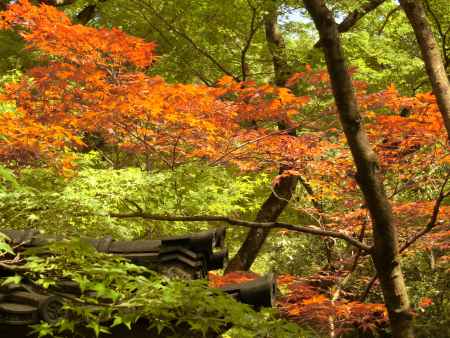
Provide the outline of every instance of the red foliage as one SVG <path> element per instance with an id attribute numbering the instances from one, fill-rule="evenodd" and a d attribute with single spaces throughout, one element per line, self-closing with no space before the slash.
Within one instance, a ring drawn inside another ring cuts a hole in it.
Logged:
<path id="1" fill-rule="evenodd" d="M 381 327 L 387 326 L 387 313 L 383 304 L 378 304 L 362 303 L 351 299 L 348 295 L 333 301 L 330 292 L 332 286 L 338 282 L 340 276 L 332 275 L 320 274 L 306 278 L 290 275 L 282 275 L 277 278 L 277 284 L 283 290 L 287 288 L 287 292 L 278 299 L 277 306 L 281 313 L 288 318 L 304 325 L 310 326 L 321 332 L 328 332 L 332 323 L 335 334 L 339 335 L 355 328 L 365 331 L 374 331 Z M 246 272 L 233 272 L 222 276 L 211 273 L 209 275 L 209 282 L 211 287 L 219 287 L 234 284 L 244 283 L 259 277 L 257 274 Z"/>
<path id="2" fill-rule="evenodd" d="M 350 295 L 336 299 L 333 299 L 332 289 L 330 285 L 330 277 L 335 283 L 337 276 L 318 275 L 314 277 L 302 278 L 291 276 L 281 276 L 278 280 L 279 285 L 287 287 L 288 291 L 286 295 L 282 296 L 278 302 L 278 306 L 281 312 L 288 318 L 304 325 L 310 326 L 321 332 L 326 333 L 333 331 L 336 336 L 356 328 L 365 331 L 375 331 L 380 328 L 387 326 L 387 312 L 383 304 L 362 303 L 351 299 Z"/>
<path id="3" fill-rule="evenodd" d="M 277 166 L 281 163 L 294 162 L 303 163 L 305 159 L 320 152 L 326 141 L 318 143 L 319 137 L 306 136 L 297 138 L 281 133 L 273 133 L 267 127 L 252 124 L 282 119 L 291 124 L 290 117 L 298 113 L 301 106 L 307 102 L 307 98 L 294 96 L 288 89 L 250 83 L 236 83 L 228 78 L 222 79 L 216 88 L 187 84 L 168 84 L 158 77 L 149 77 L 141 71 L 154 61 L 154 44 L 128 35 L 118 30 L 95 29 L 79 25 L 73 25 L 63 13 L 50 6 L 33 7 L 28 1 L 21 0 L 1 14 L 0 28 L 17 30 L 23 37 L 28 47 L 41 52 L 42 66 L 31 68 L 19 83 L 6 85 L 2 100 L 15 102 L 22 114 L 11 113 L 0 117 L 0 125 L 10 125 L 0 130 L 3 137 L 0 141 L 0 160 L 6 161 L 14 159 L 22 163 L 30 163 L 38 159 L 49 161 L 70 146 L 80 146 L 83 135 L 92 132 L 102 135 L 106 142 L 129 152 L 144 154 L 153 161 L 172 167 L 193 157 L 207 159 L 214 163 L 233 163 L 245 170 Z M 59 142 L 52 142 L 39 137 L 46 134 L 41 129 L 60 131 L 64 138 L 58 137 Z M 30 127 L 21 128 L 25 124 Z"/>
<path id="4" fill-rule="evenodd" d="M 110 145 L 170 168 L 191 160 L 205 160 L 212 164 L 232 164 L 243 170 L 278 169 L 282 164 L 291 168 L 282 175 L 301 175 L 313 190 L 315 201 L 333 202 L 336 213 L 327 216 L 327 222 L 321 226 L 357 234 L 367 222 L 367 212 L 356 185 L 354 166 L 343 136 L 334 117 L 336 107 L 332 104 L 328 73 L 324 70 L 315 70 L 308 66 L 288 80 L 287 85 L 303 88 L 303 96 L 296 96 L 290 89 L 256 84 L 252 82 L 238 83 L 229 77 L 221 78 L 215 87 L 190 84 L 168 84 L 161 77 L 149 77 L 143 71 L 155 61 L 154 44 L 126 34 L 119 30 L 96 29 L 74 24 L 61 12 L 50 6 L 32 6 L 27 0 L 20 0 L 0 15 L 0 29 L 13 29 L 21 34 L 28 48 L 39 55 L 40 65 L 29 70 L 18 83 L 9 83 L 3 90 L 0 100 L 14 103 L 18 109 L 0 115 L 0 161 L 13 165 L 42 163 L 70 169 L 73 151 L 85 146 L 82 139 L 87 134 L 96 132 Z M 359 106 L 370 138 L 380 159 L 380 167 L 389 181 L 389 195 L 393 198 L 403 191 L 439 186 L 438 180 L 434 175 L 422 176 L 432 166 L 450 164 L 450 154 L 441 117 L 433 94 L 424 93 L 411 97 L 402 97 L 393 85 L 378 94 L 369 92 L 365 83 L 354 81 Z M 286 285 L 289 291 L 279 302 L 279 308 L 289 318 L 315 326 L 322 330 L 330 330 L 330 321 L 336 331 L 356 326 L 366 331 L 386 324 L 386 315 L 382 304 L 360 304 L 347 294 L 334 301 L 330 289 L 338 283 L 338 274 L 313 276 L 305 280 L 292 276 L 282 276 L 279 280 L 280 285 Z M 434 201 L 394 202 L 393 209 L 401 238 L 409 238 L 414 230 L 422 229 L 433 210 Z M 430 235 L 431 240 L 418 246 L 425 250 L 434 247 L 450 250 L 450 206 L 443 206 L 437 221 L 439 225 Z M 211 275 L 211 285 L 218 286 L 252 280 L 255 274 L 234 273 L 222 277 Z M 331 103 L 313 119 L 308 104 L 317 100 Z M 290 129 L 299 129 L 299 136 L 290 135 L 288 130 L 276 132 L 274 126 L 281 122 Z M 316 210 L 305 210 L 314 216 L 321 221 L 323 216 Z M 449 259 L 444 253 L 440 259 Z"/>
<path id="5" fill-rule="evenodd" d="M 261 276 L 257 274 L 249 272 L 239 271 L 241 272 L 234 272 L 228 273 L 222 276 L 210 272 L 208 275 L 209 285 L 216 288 L 226 286 L 232 284 L 238 284 L 253 280 Z"/>
<path id="6" fill-rule="evenodd" d="M 425 298 L 421 298 L 418 304 L 418 306 L 425 309 L 426 308 L 432 305 L 433 303 L 432 299 L 427 297 L 423 297 Z"/>

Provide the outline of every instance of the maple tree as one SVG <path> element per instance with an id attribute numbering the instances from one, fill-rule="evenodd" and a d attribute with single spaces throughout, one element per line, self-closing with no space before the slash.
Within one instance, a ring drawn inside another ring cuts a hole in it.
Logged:
<path id="1" fill-rule="evenodd" d="M 0 28 L 16 30 L 25 41 L 28 51 L 34 53 L 39 64 L 26 72 L 19 81 L 5 84 L 1 94 L 1 101 L 15 104 L 15 109 L 0 114 L 0 161 L 15 169 L 28 165 L 57 167 L 67 176 L 76 172 L 76 153 L 87 148 L 89 135 L 97 135 L 108 146 L 134 156 L 152 168 L 174 168 L 192 161 L 238 168 L 243 172 L 276 171 L 282 169 L 273 181 L 273 194 L 278 199 L 276 189 L 289 180 L 301 180 L 313 207 L 307 210 L 312 224 L 298 226 L 276 220 L 284 206 L 274 218 L 257 218 L 255 222 L 245 221 L 226 216 L 196 215 L 155 215 L 136 204 L 134 213 L 113 213 L 109 216 L 125 219 L 137 217 L 150 220 L 223 222 L 252 229 L 287 229 L 289 234 L 297 232 L 343 239 L 353 247 L 335 264 L 340 270 L 329 278 L 333 285 L 339 285 L 340 273 L 347 272 L 348 262 L 366 259 L 380 248 L 375 239 L 366 233 L 369 207 L 372 216 L 379 210 L 363 200 L 357 186 L 370 191 L 361 180 L 361 165 L 355 175 L 351 152 L 358 137 L 348 145 L 339 125 L 328 117 L 342 112 L 344 103 L 332 104 L 333 88 L 336 93 L 336 79 L 323 69 L 306 66 L 304 72 L 294 72 L 280 62 L 276 86 L 249 81 L 241 82 L 231 76 L 224 76 L 212 86 L 194 84 L 168 83 L 159 76 L 148 76 L 147 70 L 156 61 L 155 44 L 126 34 L 117 29 L 98 29 L 74 24 L 61 12 L 50 6 L 32 6 L 28 1 L 19 1 L 0 14 Z M 355 90 L 354 101 L 358 104 L 367 132 L 366 146 L 370 142 L 378 156 L 377 170 L 384 178 L 373 181 L 387 190 L 383 200 L 392 199 L 392 216 L 389 223 L 398 233 L 401 243 L 392 253 L 395 257 L 416 243 L 420 250 L 442 249 L 439 260 L 443 265 L 448 261 L 449 235 L 447 192 L 449 155 L 444 124 L 437 100 L 431 93 L 419 93 L 412 97 L 402 96 L 393 85 L 382 91 L 371 92 L 365 82 L 353 80 L 346 83 Z M 288 317 L 338 335 L 355 326 L 365 330 L 375 330 L 387 325 L 387 312 L 381 304 L 361 303 L 354 294 L 343 296 L 315 284 L 314 280 L 327 281 L 327 275 L 302 280 L 297 277 L 280 278 L 280 283 L 288 284 L 289 292 L 280 302 L 280 310 Z M 405 193 L 418 191 L 426 186 L 433 190 L 427 199 L 406 200 Z M 252 275 L 236 274 L 224 278 L 232 282 L 251 279 Z M 318 100 L 325 103 L 318 114 L 311 109 Z M 395 306 L 387 300 L 387 310 L 392 318 Z M 277 54 L 283 46 L 275 44 L 273 54 L 275 64 Z M 405 317 L 412 315 L 406 304 L 401 310 Z M 386 282 L 379 264 L 377 271 L 385 286 Z M 431 302 L 425 298 L 419 305 L 425 309 Z M 429 241 L 421 243 L 420 238 L 430 233 Z M 212 283 L 220 285 L 220 278 L 212 277 Z M 347 127 L 347 138 L 353 128 Z M 246 270 L 254 262 L 247 261 Z M 314 12 L 314 0 L 309 7 Z M 257 256 L 259 249 L 251 254 Z"/>
<path id="2" fill-rule="evenodd" d="M 167 84 L 160 78 L 147 76 L 138 71 L 150 65 L 153 60 L 153 44 L 129 37 L 117 30 L 100 30 L 72 24 L 63 14 L 52 7 L 44 6 L 36 7 L 24 3 L 11 6 L 10 15 L 4 14 L 2 28 L 18 27 L 29 48 L 45 53 L 39 57 L 49 60 L 46 65 L 34 68 L 18 83 L 6 85 L 3 95 L 4 100 L 16 100 L 20 114 L 4 114 L 5 127 L 2 131 L 8 146 L 3 148 L 3 159 L 16 152 L 14 145 L 24 144 L 22 161 L 32 160 L 37 156 L 53 156 L 55 147 L 61 149 L 68 143 L 57 140 L 73 141 L 74 145 L 82 146 L 82 132 L 98 132 L 110 143 L 114 143 L 123 149 L 138 153 L 153 154 L 154 158 L 172 167 L 187 157 L 208 157 L 214 162 L 231 161 L 235 159 L 243 165 L 253 169 L 258 161 L 256 153 L 246 162 L 247 151 L 242 154 L 238 142 L 248 143 L 253 152 L 265 143 L 259 163 L 264 161 L 264 152 L 275 155 L 282 161 L 279 147 L 286 142 L 294 142 L 305 147 L 313 142 L 306 139 L 301 142 L 286 135 L 271 135 L 269 129 L 262 127 L 243 129 L 241 124 L 264 123 L 275 118 L 289 120 L 308 99 L 295 96 L 286 89 L 234 82 L 229 78 L 221 79 L 216 89 L 198 85 Z M 54 142 L 40 143 L 48 149 L 34 149 L 45 126 L 55 127 Z M 31 128 L 13 134 L 13 125 L 21 121 L 36 122 L 36 131 Z M 231 101 L 227 100 L 226 96 L 237 96 Z M 274 163 L 278 158 L 270 157 Z"/>

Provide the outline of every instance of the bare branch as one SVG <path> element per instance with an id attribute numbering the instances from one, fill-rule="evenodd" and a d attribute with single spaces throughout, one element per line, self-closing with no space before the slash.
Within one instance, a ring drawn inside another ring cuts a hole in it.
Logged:
<path id="1" fill-rule="evenodd" d="M 438 197 L 435 202 L 431 216 L 429 221 L 424 228 L 424 229 L 419 232 L 413 236 L 408 240 L 406 242 L 400 249 L 400 253 L 404 252 L 407 249 L 419 239 L 425 235 L 433 229 L 437 225 L 437 221 L 441 205 L 444 199 L 450 195 L 450 192 L 445 192 L 445 188 L 450 179 L 450 170 L 446 176 L 440 190 Z"/>
<path id="2" fill-rule="evenodd" d="M 340 32 L 346 32 L 350 30 L 360 19 L 370 12 L 374 10 L 386 1 L 384 0 L 371 0 L 364 5 L 360 8 L 355 10 L 348 15 L 338 26 L 339 33 Z"/>
<path id="3" fill-rule="evenodd" d="M 127 198 L 126 197 L 125 202 L 132 204 L 138 211 L 138 212 L 142 213 L 144 212 L 140 205 L 134 201 Z"/>
<path id="4" fill-rule="evenodd" d="M 437 219 L 439 214 L 440 208 L 442 202 L 446 197 L 450 196 L 450 192 L 444 192 L 446 186 L 450 179 L 450 170 L 446 176 L 441 186 L 439 194 L 435 202 L 431 216 L 429 222 L 425 225 L 424 229 L 420 231 L 409 239 L 400 249 L 398 253 L 402 253 L 406 250 L 419 239 L 425 235 L 433 229 L 437 224 Z M 378 278 L 378 274 L 375 274 L 367 285 L 360 299 L 363 302 L 368 296 L 375 282 Z"/>
<path id="5" fill-rule="evenodd" d="M 170 48 L 174 48 L 174 44 L 173 43 L 169 37 L 168 38 L 160 28 L 156 25 L 145 15 L 144 11 L 139 12 L 143 19 L 146 21 L 150 28 L 157 32 L 161 38 Z M 185 58 L 180 58 L 180 62 L 185 67 L 183 67 L 185 71 L 190 71 L 202 81 L 205 85 L 209 87 L 213 85 L 212 81 L 208 80 L 204 75 L 197 70 L 193 69 L 191 64 L 184 59 Z"/>
<path id="6" fill-rule="evenodd" d="M 370 252 L 372 248 L 366 244 L 352 237 L 341 232 L 325 230 L 323 230 L 314 226 L 302 226 L 279 222 L 255 222 L 236 219 L 224 216 L 210 215 L 183 216 L 165 215 L 157 215 L 139 212 L 126 214 L 118 213 L 112 213 L 108 215 L 117 218 L 141 218 L 150 220 L 169 221 L 173 222 L 178 221 L 201 222 L 207 221 L 208 222 L 224 222 L 232 225 L 250 228 L 262 228 L 269 229 L 280 228 L 297 232 L 305 233 L 314 235 L 325 236 L 342 239 L 362 250 Z"/>
<path id="7" fill-rule="evenodd" d="M 445 35 L 443 31 L 441 23 L 438 18 L 436 14 L 432 9 L 430 4 L 428 0 L 424 0 L 424 3 L 427 10 L 430 14 L 436 26 L 438 32 L 441 38 L 444 39 L 443 43 L 445 47 L 445 38 L 444 40 Z"/>
<path id="8" fill-rule="evenodd" d="M 363 293 L 359 298 L 360 301 L 363 302 L 366 300 L 371 290 L 378 278 L 378 274 L 375 274 L 369 282 L 366 287 Z"/>

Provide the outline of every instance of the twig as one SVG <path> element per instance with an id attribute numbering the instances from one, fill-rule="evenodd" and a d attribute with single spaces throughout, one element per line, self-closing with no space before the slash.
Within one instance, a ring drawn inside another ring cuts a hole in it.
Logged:
<path id="1" fill-rule="evenodd" d="M 374 284 L 378 278 L 378 273 L 374 275 L 367 285 L 363 293 L 359 298 L 361 302 L 364 302 L 367 298 Z"/>
<path id="2" fill-rule="evenodd" d="M 140 206 L 139 204 L 134 201 L 127 198 L 125 198 L 125 201 L 131 204 L 137 208 L 135 209 L 139 210 L 137 211 L 141 213 L 143 212 L 143 210 Z"/>

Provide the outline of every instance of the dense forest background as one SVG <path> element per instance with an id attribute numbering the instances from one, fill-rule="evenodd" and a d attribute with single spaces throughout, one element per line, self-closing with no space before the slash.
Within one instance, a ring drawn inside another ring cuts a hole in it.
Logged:
<path id="1" fill-rule="evenodd" d="M 256 312 L 220 294 L 213 302 L 205 283 L 169 281 L 155 274 L 142 282 L 130 264 L 93 253 L 78 245 L 52 247 L 53 258 L 27 257 L 17 276 L 4 279 L 4 285 L 26 277 L 47 288 L 57 275 L 65 275 L 103 297 L 111 297 L 114 304 L 102 313 L 79 310 L 79 320 L 98 334 L 109 329 L 100 319 L 106 314 L 116 325 L 133 323 L 139 316 L 152 319 L 157 328 L 187 323 L 193 332 L 217 331 L 223 337 L 450 337 L 450 203 L 450 155 L 448 145 L 450 130 L 450 6 L 447 0 L 402 1 L 358 0 L 286 0 L 144 0 L 140 1 L 104 0 L 0 1 L 0 120 L 0 229 L 34 229 L 71 238 L 87 236 L 100 238 L 109 235 L 117 239 L 153 239 L 226 225 L 230 261 L 223 274 L 211 276 L 210 280 L 238 282 L 271 272 L 277 275 L 280 295 L 275 309 Z M 11 268 L 17 265 L 12 248 L 0 239 L 0 263 Z M 35 329 L 43 335 L 73 328 L 66 320 L 53 326 L 43 323 Z M 140 308 L 134 316 L 122 308 Z M 165 299 L 146 304 L 143 299 Z"/>

